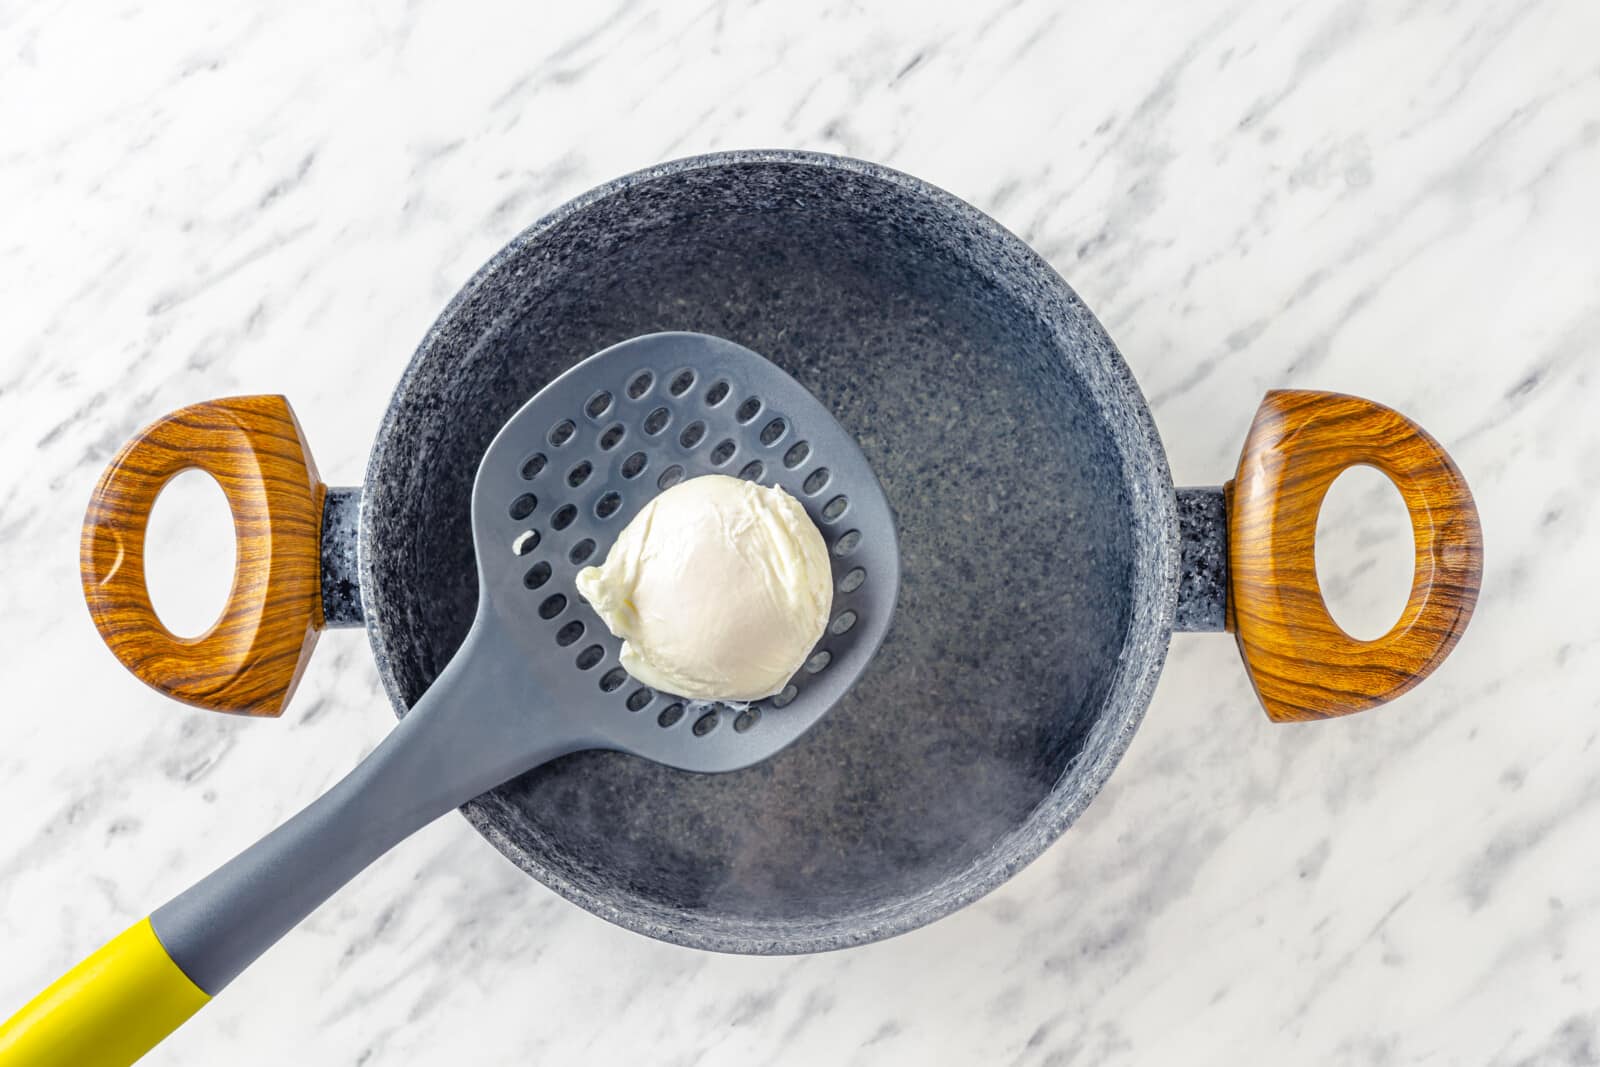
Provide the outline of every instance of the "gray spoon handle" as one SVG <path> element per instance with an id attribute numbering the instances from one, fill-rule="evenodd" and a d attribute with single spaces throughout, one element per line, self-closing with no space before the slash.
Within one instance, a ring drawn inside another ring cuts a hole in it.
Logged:
<path id="1" fill-rule="evenodd" d="M 152 927 L 170 956 L 199 988 L 213 996 L 352 877 L 407 836 L 475 796 L 531 768 L 582 746 L 537 692 L 532 691 L 511 647 L 490 647 L 506 640 L 499 627 L 478 623 L 444 672 L 378 747 L 343 779 L 295 816 L 151 914 Z M 546 734 L 530 744 L 530 732 Z"/>

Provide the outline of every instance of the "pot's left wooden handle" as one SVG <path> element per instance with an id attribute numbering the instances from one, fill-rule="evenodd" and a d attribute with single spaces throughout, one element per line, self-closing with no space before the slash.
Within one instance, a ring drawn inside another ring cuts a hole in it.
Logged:
<path id="1" fill-rule="evenodd" d="M 85 518 L 79 550 L 83 589 L 93 621 L 114 655 L 141 680 L 178 700 L 210 710 L 277 717 L 286 706 L 323 625 L 320 591 L 320 539 L 325 490 L 288 401 L 280 396 L 244 396 L 199 403 L 174 412 L 141 431 L 115 456 L 96 486 Z M 225 608 L 213 628 L 193 639 L 174 636 L 161 622 L 151 604 L 145 578 L 144 549 L 148 516 L 163 487 L 178 473 L 199 468 L 216 479 L 230 505 L 237 541 L 235 575 Z"/>

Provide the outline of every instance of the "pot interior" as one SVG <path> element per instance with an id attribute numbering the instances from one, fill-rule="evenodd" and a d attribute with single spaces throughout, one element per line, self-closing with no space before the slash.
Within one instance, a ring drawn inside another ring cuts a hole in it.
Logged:
<path id="1" fill-rule="evenodd" d="M 605 751 L 578 754 L 531 772 L 467 806 L 471 822 L 520 867 L 596 913 L 651 935 L 694 946 L 753 952 L 816 950 L 866 941 L 923 923 L 991 887 L 1047 844 L 1099 786 L 1141 713 L 1150 680 L 1165 647 L 1171 486 L 1142 402 L 1100 326 L 1045 265 L 986 218 L 930 187 L 877 168 L 820 157 L 742 154 L 679 164 L 621 181 L 570 205 L 516 240 L 452 304 L 420 349 L 377 440 L 362 514 L 364 595 L 381 670 L 396 702 L 409 706 L 444 666 L 472 623 L 477 592 L 468 505 L 477 460 L 501 424 L 550 379 L 581 358 L 638 333 L 687 329 L 725 336 L 774 360 L 819 397 L 860 442 L 896 510 L 904 574 L 897 615 L 886 643 L 861 682 L 815 729 L 771 761 L 734 774 L 699 777 Z"/>

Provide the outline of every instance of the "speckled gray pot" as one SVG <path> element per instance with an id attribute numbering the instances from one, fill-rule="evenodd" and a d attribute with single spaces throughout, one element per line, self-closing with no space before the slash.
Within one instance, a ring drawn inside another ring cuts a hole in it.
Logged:
<path id="1" fill-rule="evenodd" d="M 860 944 L 924 925 L 992 889 L 1041 852 L 1082 812 L 1114 768 L 1141 719 L 1174 628 L 1221 629 L 1221 492 L 1176 492 L 1144 398 L 1106 333 L 1060 277 L 1020 241 L 974 208 L 916 179 L 860 161 L 792 152 L 740 152 L 677 161 L 623 178 L 576 199 L 525 231 L 477 274 L 431 328 L 399 384 L 373 449 L 364 492 L 334 490 L 325 525 L 325 605 L 332 622 L 365 622 L 389 696 L 401 715 L 450 659 L 473 619 L 476 586 L 468 501 L 478 458 L 498 428 L 528 397 L 577 360 L 631 336 L 662 330 L 696 330 L 733 339 L 775 360 L 830 407 L 871 459 L 898 515 L 904 575 L 898 614 L 885 646 L 861 682 L 815 730 L 771 761 L 736 774 L 697 777 L 605 751 L 579 754 L 535 770 L 466 806 L 466 818 L 515 864 L 572 901 L 624 927 L 687 946 L 746 953 L 808 952 Z"/>

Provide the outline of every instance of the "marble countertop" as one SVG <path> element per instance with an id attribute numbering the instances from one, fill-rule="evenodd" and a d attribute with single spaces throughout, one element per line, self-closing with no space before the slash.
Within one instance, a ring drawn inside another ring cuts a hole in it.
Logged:
<path id="1" fill-rule="evenodd" d="M 864 156 L 925 177 L 987 210 L 1039 248 L 1099 313 L 1150 397 L 1180 485 L 1227 478 L 1259 395 L 1270 386 L 1325 387 L 1369 396 L 1410 413 L 1452 448 L 1478 495 L 1488 555 L 1479 613 L 1455 654 L 1432 679 L 1385 710 L 1332 724 L 1275 728 L 1259 713 L 1229 640 L 1178 636 L 1146 723 L 1105 793 L 1067 836 L 997 893 L 928 929 L 848 953 L 793 959 L 724 958 L 647 941 L 572 907 L 521 874 L 451 815 L 363 874 L 150 1058 L 150 1064 L 670 1064 L 1593 1063 L 1600 1059 L 1600 625 L 1593 607 L 1600 587 L 1600 8 L 1585 0 L 1395 5 L 1352 0 L 950 4 L 475 5 L 428 0 L 352 5 L 63 2 L 0 8 L 0 574 L 0 657 L 9 696 L 0 734 L 0 1003 L 6 1012 L 106 938 L 314 797 L 371 748 L 392 720 L 360 632 L 327 635 L 286 718 L 254 723 L 183 710 L 140 686 L 103 649 L 83 609 L 76 569 L 77 530 L 92 481 L 118 443 L 160 412 L 202 398 L 252 391 L 290 395 L 328 482 L 355 483 L 391 386 L 433 317 L 478 264 L 529 222 L 597 182 L 659 160 L 719 148 L 786 145 Z M 1367 480 L 1330 503 L 1323 571 L 1344 617 L 1371 630 L 1393 618 L 1409 572 L 1397 506 Z M 187 557 L 199 573 L 225 573 L 227 551 L 212 538 Z M 217 529 L 186 495 L 162 528 Z"/>

